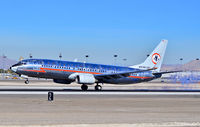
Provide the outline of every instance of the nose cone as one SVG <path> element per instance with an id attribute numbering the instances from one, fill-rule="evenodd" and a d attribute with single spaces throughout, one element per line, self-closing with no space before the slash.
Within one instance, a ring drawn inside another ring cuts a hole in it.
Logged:
<path id="1" fill-rule="evenodd" d="M 17 68 L 19 68 L 17 66 L 13 67 L 13 66 L 9 68 L 14 72 L 17 72 Z"/>

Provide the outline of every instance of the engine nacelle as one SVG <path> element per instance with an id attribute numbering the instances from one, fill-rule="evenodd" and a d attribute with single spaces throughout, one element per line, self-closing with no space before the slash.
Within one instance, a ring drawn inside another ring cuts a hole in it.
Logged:
<path id="1" fill-rule="evenodd" d="M 29 77 L 25 75 L 20 75 L 21 78 L 28 79 Z"/>
<path id="2" fill-rule="evenodd" d="M 82 84 L 94 84 L 96 80 L 94 76 L 95 75 L 89 74 L 79 74 L 81 75 L 77 75 L 76 79 L 77 83 Z"/>
<path id="3" fill-rule="evenodd" d="M 52 80 L 56 83 L 63 84 L 71 84 L 72 81 L 70 80 L 66 80 L 58 79 L 54 79 Z"/>

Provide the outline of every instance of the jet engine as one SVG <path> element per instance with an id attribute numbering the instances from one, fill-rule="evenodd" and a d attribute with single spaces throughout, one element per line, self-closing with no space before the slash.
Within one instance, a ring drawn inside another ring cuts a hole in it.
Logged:
<path id="1" fill-rule="evenodd" d="M 96 80 L 94 76 L 95 75 L 89 74 L 79 74 L 81 75 L 77 75 L 76 82 L 80 84 L 94 84 Z"/>

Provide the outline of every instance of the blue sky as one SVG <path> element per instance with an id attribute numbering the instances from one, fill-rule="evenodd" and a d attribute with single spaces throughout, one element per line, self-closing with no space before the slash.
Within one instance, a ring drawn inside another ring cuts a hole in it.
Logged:
<path id="1" fill-rule="evenodd" d="M 89 61 L 96 63 L 113 64 L 113 54 L 119 54 L 118 63 L 123 63 L 121 59 L 128 58 L 127 65 L 137 64 L 144 61 L 146 54 L 149 54 L 162 39 L 169 39 L 169 44 L 164 62 L 165 64 L 180 63 L 178 58 L 183 57 L 185 63 L 200 56 L 200 6 L 200 0 L 115 0 L 34 0 L 2 0 L 0 3 L 0 54 L 5 54 L 10 58 L 17 60 L 21 56 L 28 59 L 29 53 L 32 53 L 34 58 L 43 58 L 58 59 L 58 54 L 62 52 L 64 60 L 73 60 L 77 58 L 80 61 L 84 61 L 85 53 L 90 55 Z"/>

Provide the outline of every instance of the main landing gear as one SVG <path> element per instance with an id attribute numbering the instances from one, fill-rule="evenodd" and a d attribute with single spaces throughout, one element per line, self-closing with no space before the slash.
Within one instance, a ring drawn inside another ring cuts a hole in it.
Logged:
<path id="1" fill-rule="evenodd" d="M 29 80 L 27 79 L 25 82 L 25 84 L 29 84 Z"/>
<path id="2" fill-rule="evenodd" d="M 101 91 L 102 90 L 102 86 L 100 84 L 99 86 L 97 82 L 97 86 L 96 84 L 95 89 L 97 91 Z"/>
<path id="3" fill-rule="evenodd" d="M 102 90 L 102 86 L 97 83 L 96 87 L 95 85 L 95 90 L 97 91 L 101 91 Z M 81 87 L 81 88 L 83 91 L 87 91 L 88 90 L 88 86 L 85 84 L 84 83 Z"/>
<path id="4" fill-rule="evenodd" d="M 88 86 L 84 84 L 81 86 L 81 88 L 83 91 L 87 91 L 88 90 Z"/>

